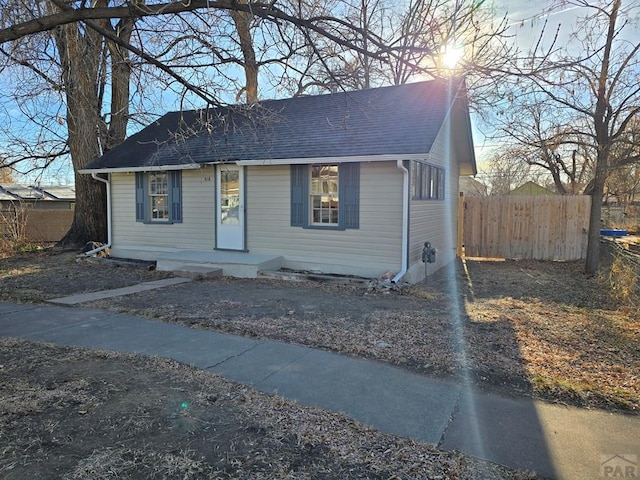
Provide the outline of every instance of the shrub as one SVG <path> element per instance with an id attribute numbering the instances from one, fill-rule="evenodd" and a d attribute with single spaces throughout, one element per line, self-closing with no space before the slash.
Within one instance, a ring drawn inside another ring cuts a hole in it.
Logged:
<path id="1" fill-rule="evenodd" d="M 640 258 L 626 252 L 620 248 L 616 248 L 612 255 L 614 255 L 609 274 L 609 283 L 612 295 L 615 300 L 622 305 L 636 307 L 640 306 L 640 283 L 638 280 L 640 273 Z"/>

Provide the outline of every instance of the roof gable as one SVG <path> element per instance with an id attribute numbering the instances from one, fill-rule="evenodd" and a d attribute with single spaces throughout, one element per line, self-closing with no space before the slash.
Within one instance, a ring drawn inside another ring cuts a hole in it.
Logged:
<path id="1" fill-rule="evenodd" d="M 276 100 L 267 100 L 255 104 L 168 113 L 126 140 L 122 144 L 86 166 L 85 170 L 167 167 L 233 161 L 388 155 L 393 154 L 427 154 L 431 147 L 456 98 L 449 82 L 430 81 L 411 84 L 350 92 Z"/>
<path id="2" fill-rule="evenodd" d="M 523 196 L 532 195 L 539 196 L 556 195 L 556 193 L 544 187 L 539 185 L 532 181 L 528 181 L 523 184 L 516 188 L 515 188 L 508 193 L 510 195 L 519 195 Z"/>

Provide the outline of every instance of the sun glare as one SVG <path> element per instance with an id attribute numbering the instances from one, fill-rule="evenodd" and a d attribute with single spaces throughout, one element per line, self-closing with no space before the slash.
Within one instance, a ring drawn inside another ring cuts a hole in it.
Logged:
<path id="1" fill-rule="evenodd" d="M 456 67 L 461 59 L 464 53 L 464 49 L 459 46 L 449 44 L 445 46 L 441 55 L 443 67 L 447 68 L 452 69 Z"/>

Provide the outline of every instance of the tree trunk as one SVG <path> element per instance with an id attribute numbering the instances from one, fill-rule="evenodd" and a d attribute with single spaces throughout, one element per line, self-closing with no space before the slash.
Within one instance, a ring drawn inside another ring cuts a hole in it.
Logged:
<path id="1" fill-rule="evenodd" d="M 590 213 L 590 222 L 588 234 L 587 256 L 585 264 L 585 273 L 589 275 L 595 275 L 599 269 L 601 207 L 604 191 L 605 182 L 609 172 L 609 158 L 612 140 L 610 134 L 610 127 L 611 117 L 608 113 L 609 109 L 609 93 L 607 89 L 609 81 L 609 67 L 613 41 L 616 34 L 615 27 L 618 13 L 622 0 L 615 0 L 610 14 L 606 40 L 602 55 L 602 62 L 599 76 L 595 110 L 593 115 L 597 149 L 595 173 L 593 182 L 592 201 Z"/>
<path id="2" fill-rule="evenodd" d="M 76 202 L 73 221 L 70 229 L 57 246 L 64 248 L 73 249 L 82 247 L 86 242 L 90 241 L 107 242 L 106 192 L 104 183 L 94 180 L 90 175 L 83 175 L 76 172 L 75 177 Z"/>
<path id="3" fill-rule="evenodd" d="M 588 238 L 585 266 L 585 273 L 588 275 L 595 275 L 599 269 L 600 253 L 600 240 L 601 218 L 602 202 L 605 182 L 607 177 L 608 149 L 605 149 L 598 152 L 595 176 L 593 180 L 593 188 L 590 193 L 591 199 L 590 219 L 589 223 Z"/>
<path id="4" fill-rule="evenodd" d="M 129 117 L 130 83 L 131 74 L 130 55 L 129 51 L 118 46 L 111 42 L 108 42 L 108 46 L 111 60 L 111 113 L 108 125 L 106 137 L 103 147 L 103 154 L 117 146 L 125 140 L 128 121 Z M 128 43 L 130 43 L 131 36 L 135 20 L 128 18 L 123 18 L 119 22 L 114 32 L 119 38 Z"/>
<path id="5" fill-rule="evenodd" d="M 58 28 L 54 34 L 62 66 L 65 89 L 67 112 L 68 144 L 75 175 L 76 201 L 73 221 L 70 229 L 58 245 L 64 248 L 78 248 L 88 241 L 107 241 L 106 200 L 104 184 L 96 181 L 89 176 L 79 174 L 78 171 L 100 155 L 99 130 L 102 122 L 98 97 L 98 81 L 100 60 L 103 56 L 101 37 L 90 30 L 81 33 L 78 24 L 70 24 Z"/>
<path id="6" fill-rule="evenodd" d="M 231 11 L 231 15 L 236 27 L 243 56 L 243 66 L 245 74 L 245 86 L 243 90 L 246 97 L 246 103 L 254 103 L 258 101 L 258 67 L 250 29 L 251 24 L 253 17 L 250 12 L 238 11 Z M 238 2 L 245 5 L 248 0 L 242 0 Z"/>

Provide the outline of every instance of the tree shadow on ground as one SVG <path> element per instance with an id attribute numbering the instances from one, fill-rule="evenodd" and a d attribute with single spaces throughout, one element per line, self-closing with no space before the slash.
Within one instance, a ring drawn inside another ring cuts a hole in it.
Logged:
<path id="1" fill-rule="evenodd" d="M 556 477 L 554 462 L 547 443 L 547 434 L 539 416 L 533 396 L 533 388 L 528 375 L 518 339 L 512 323 L 504 316 L 475 321 L 468 309 L 476 300 L 477 291 L 485 298 L 505 294 L 502 285 L 505 280 L 498 275 L 492 277 L 489 285 L 475 285 L 473 273 L 464 260 L 459 259 L 453 264 L 443 268 L 427 279 L 428 288 L 437 288 L 450 298 L 450 316 L 454 333 L 455 348 L 460 362 L 462 392 L 457 409 L 446 432 L 442 446 L 447 449 L 455 449 L 500 463 L 507 463 L 552 479 Z M 511 293 L 526 291 L 515 281 Z"/>

